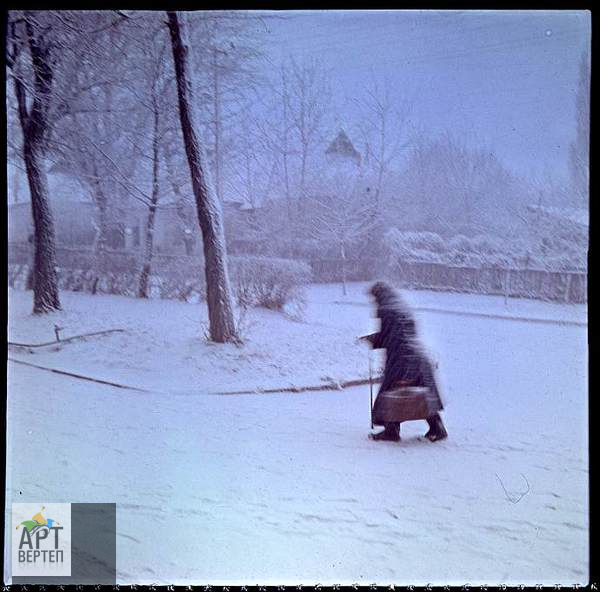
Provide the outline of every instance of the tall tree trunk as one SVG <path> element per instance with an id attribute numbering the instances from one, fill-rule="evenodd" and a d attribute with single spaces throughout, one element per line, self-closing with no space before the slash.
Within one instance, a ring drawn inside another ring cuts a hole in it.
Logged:
<path id="1" fill-rule="evenodd" d="M 347 296 L 347 291 L 346 268 L 346 258 L 345 241 L 342 239 L 340 243 L 341 266 L 342 280 L 342 286 L 343 296 Z"/>
<path id="2" fill-rule="evenodd" d="M 101 277 L 106 270 L 106 255 L 108 240 L 108 202 L 97 167 L 95 161 L 92 162 L 93 180 L 93 193 L 97 214 L 97 231 L 94 243 L 93 260 L 93 271 L 95 276 L 92 288 L 92 294 L 96 294 Z"/>
<path id="3" fill-rule="evenodd" d="M 193 188 L 204 247 L 205 270 L 210 337 L 214 342 L 238 342 L 233 315 L 233 309 L 230 284 L 227 267 L 227 259 L 222 218 L 221 204 L 212 187 L 203 148 L 199 141 L 197 127 L 194 120 L 191 82 L 188 71 L 188 48 L 182 37 L 182 26 L 175 11 L 167 11 L 168 23 L 171 39 L 177 86 L 180 120 Z"/>
<path id="4" fill-rule="evenodd" d="M 157 204 L 159 196 L 159 183 L 158 179 L 159 169 L 159 109 L 155 100 L 153 106 L 154 114 L 152 157 L 152 190 L 146 226 L 144 259 L 138 287 L 138 297 L 143 298 L 148 298 L 149 286 L 149 282 L 153 252 L 155 220 L 156 214 Z"/>
<path id="5" fill-rule="evenodd" d="M 33 75 L 33 89 L 31 107 L 27 106 L 27 90 L 21 79 L 18 63 L 13 66 L 15 70 L 14 86 L 23 138 L 23 156 L 29 185 L 34 232 L 34 259 L 33 280 L 34 302 L 33 311 L 35 315 L 61 309 L 56 268 L 55 239 L 54 223 L 49 201 L 49 194 L 46 173 L 44 168 L 45 140 L 48 124 L 47 120 L 53 82 L 52 58 L 49 48 L 42 45 L 33 24 L 32 15 L 26 10 L 24 22 Z M 16 45 L 15 29 L 13 25 L 13 38 Z"/>
<path id="6" fill-rule="evenodd" d="M 43 165 L 43 156 L 38 148 L 31 145 L 36 142 L 24 132 L 23 147 L 24 157 L 31 197 L 31 207 L 34 229 L 34 258 L 33 281 L 34 302 L 33 313 L 38 314 L 45 313 L 61 309 L 56 268 L 55 241 L 55 235 L 53 218 L 49 203 L 47 178 Z"/>

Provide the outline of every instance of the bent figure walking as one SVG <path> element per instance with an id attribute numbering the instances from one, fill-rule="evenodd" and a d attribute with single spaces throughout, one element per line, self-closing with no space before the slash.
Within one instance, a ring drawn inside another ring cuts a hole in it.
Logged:
<path id="1" fill-rule="evenodd" d="M 417 338 L 415 322 L 407 306 L 396 291 L 385 282 L 376 282 L 370 290 L 377 307 L 377 314 L 381 323 L 380 332 L 364 337 L 374 349 L 386 349 L 386 360 L 382 383 L 377 397 L 386 391 L 401 387 L 427 387 L 439 401 L 439 409 L 443 409 L 441 398 L 431 362 Z M 431 441 L 441 440 L 447 437 L 447 432 L 438 412 L 426 418 L 430 428 L 425 436 Z M 373 436 L 373 440 L 387 440 L 396 441 L 400 440 L 400 423 L 396 422 L 383 423 L 385 430 Z"/>

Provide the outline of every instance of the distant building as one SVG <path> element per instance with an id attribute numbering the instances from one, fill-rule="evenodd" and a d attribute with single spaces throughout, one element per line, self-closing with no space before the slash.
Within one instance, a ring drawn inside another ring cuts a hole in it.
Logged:
<path id="1" fill-rule="evenodd" d="M 92 245 L 95 235 L 95 230 L 91 222 L 94 216 L 93 203 L 84 201 L 68 199 L 52 203 L 52 208 L 55 224 L 56 242 L 68 245 Z M 28 242 L 29 237 L 33 234 L 33 225 L 30 201 L 22 202 L 8 204 L 8 241 L 14 243 Z"/>
<path id="2" fill-rule="evenodd" d="M 346 164 L 350 163 L 356 166 L 361 166 L 361 155 L 355 148 L 350 139 L 344 130 L 340 129 L 335 139 L 329 145 L 325 152 L 329 165 Z"/>
<path id="3" fill-rule="evenodd" d="M 356 149 L 348 136 L 344 130 L 341 128 L 337 135 L 325 150 L 325 168 L 323 172 L 323 180 L 330 182 L 337 183 L 336 179 L 354 177 L 362 175 L 362 159 L 360 154 Z"/>
<path id="4" fill-rule="evenodd" d="M 315 187 L 316 191 L 313 197 L 320 201 L 333 202 L 343 194 L 348 197 L 347 193 L 351 190 L 354 195 L 361 193 L 366 196 L 371 192 L 369 184 L 366 178 L 361 155 L 344 130 L 342 128 L 325 150 L 325 162 L 320 183 Z"/>
<path id="5" fill-rule="evenodd" d="M 161 200 L 156 213 L 154 235 L 154 253 L 191 255 L 201 250 L 201 236 L 195 206 L 190 205 L 182 212 L 173 201 Z M 94 202 L 72 195 L 53 200 L 51 204 L 54 220 L 57 246 L 73 248 L 93 248 L 97 235 L 97 212 Z M 141 251 L 144 247 L 144 238 L 148 209 L 145 204 L 135 201 L 114 209 L 108 221 L 107 246 L 112 250 Z M 225 232 L 228 243 L 228 249 L 231 253 L 244 252 L 250 248 L 253 240 L 251 230 L 256 211 L 242 202 L 225 202 L 223 206 Z M 33 225 L 30 201 L 21 201 L 8 204 L 8 239 L 10 243 L 27 243 L 33 232 Z"/>

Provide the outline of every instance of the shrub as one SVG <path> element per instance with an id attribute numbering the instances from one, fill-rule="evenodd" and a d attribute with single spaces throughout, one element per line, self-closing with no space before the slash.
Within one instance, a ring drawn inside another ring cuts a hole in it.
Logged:
<path id="1" fill-rule="evenodd" d="M 480 268 L 484 267 L 484 260 L 482 256 L 477 253 L 466 253 L 465 260 L 465 266 L 473 268 Z"/>
<path id="2" fill-rule="evenodd" d="M 429 232 L 403 232 L 397 229 L 391 229 L 385 234 L 384 243 L 385 248 L 390 256 L 395 259 L 406 259 L 424 261 L 439 261 L 443 259 L 439 256 L 445 254 L 447 250 L 443 239 L 435 233 Z"/>
<path id="3" fill-rule="evenodd" d="M 105 271 L 97 274 L 91 270 L 69 269 L 60 268 L 57 268 L 58 278 L 58 284 L 60 289 L 78 292 L 83 292 L 130 296 L 134 296 L 136 292 L 136 278 L 132 273 L 122 272 Z"/>
<path id="4" fill-rule="evenodd" d="M 416 249 L 440 254 L 446 252 L 447 248 L 445 242 L 438 234 L 431 232 L 419 232 L 417 233 L 410 233 L 408 238 L 410 242 Z"/>
<path id="5" fill-rule="evenodd" d="M 152 285 L 157 287 L 160 299 L 176 299 L 184 301 L 201 300 L 206 299 L 205 283 L 203 274 L 194 274 L 195 277 L 183 271 L 178 271 L 178 273 L 172 273 L 152 276 L 151 281 Z"/>
<path id="6" fill-rule="evenodd" d="M 390 230 L 386 233 L 384 241 L 387 249 L 397 254 L 409 254 L 416 251 L 423 251 L 435 253 L 443 253 L 447 251 L 446 246 L 443 240 L 438 234 L 431 232 L 403 232 L 395 228 Z"/>
<path id="7" fill-rule="evenodd" d="M 543 267 L 551 271 L 572 271 L 575 269 L 585 269 L 587 264 L 585 257 L 575 254 L 563 253 L 544 258 Z"/>
<path id="8" fill-rule="evenodd" d="M 450 250 L 447 257 L 448 262 L 452 264 L 465 265 L 466 263 L 466 255 L 463 251 L 455 250 Z"/>
<path id="9" fill-rule="evenodd" d="M 471 243 L 474 251 L 481 254 L 486 255 L 491 255 L 496 254 L 502 252 L 503 247 L 499 240 L 494 237 L 489 236 L 485 235 L 477 235 L 472 239 Z"/>
<path id="10" fill-rule="evenodd" d="M 161 299 L 176 299 L 184 301 L 197 301 L 206 299 L 205 276 L 202 262 L 196 257 L 184 256 L 172 257 L 159 255 L 154 257 L 152 261 L 151 284 Z M 139 270 L 137 276 L 139 277 Z"/>
<path id="11" fill-rule="evenodd" d="M 485 266 L 499 267 L 505 269 L 519 267 L 522 265 L 519 265 L 521 259 L 518 258 L 509 253 L 503 253 L 499 252 L 497 253 L 485 254 L 481 256 Z M 521 266 L 525 267 L 524 265 Z"/>
<path id="12" fill-rule="evenodd" d="M 466 253 L 472 252 L 474 250 L 470 240 L 465 236 L 460 234 L 455 236 L 450 239 L 449 244 L 451 250 Z"/>
<path id="13" fill-rule="evenodd" d="M 304 300 L 304 285 L 310 281 L 311 275 L 311 269 L 305 262 L 273 258 L 249 257 L 231 258 L 235 290 L 238 303 L 242 308 L 257 306 L 275 310 L 283 310 L 286 305 L 302 306 Z"/>

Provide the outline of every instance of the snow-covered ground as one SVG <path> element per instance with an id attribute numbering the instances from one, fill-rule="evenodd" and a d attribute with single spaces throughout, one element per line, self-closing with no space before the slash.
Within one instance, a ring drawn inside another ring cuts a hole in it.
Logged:
<path id="1" fill-rule="evenodd" d="M 232 345 L 217 346 L 206 343 L 207 317 L 205 305 L 173 301 L 145 300 L 113 296 L 108 297 L 66 292 L 61 295 L 64 311 L 37 318 L 31 315 L 31 294 L 10 290 L 9 340 L 18 343 L 41 343 L 55 340 L 54 325 L 60 325 L 62 337 L 120 327 L 126 331 L 54 347 L 31 349 L 30 353 L 14 350 L 13 355 L 32 362 L 148 389 L 203 393 L 258 388 L 286 387 L 368 377 L 368 353 L 364 346 L 355 343 L 356 337 L 377 330 L 367 293 L 367 284 L 350 284 L 347 297 L 342 297 L 340 285 L 320 285 L 309 288 L 306 310 L 301 320 L 293 320 L 279 313 L 262 309 L 251 310 L 243 321 L 244 347 Z M 484 325 L 491 333 L 511 319 L 543 320 L 571 325 L 585 325 L 587 310 L 583 305 L 566 306 L 526 300 L 511 300 L 495 297 L 421 291 L 405 293 L 406 299 L 415 308 L 425 341 L 436 359 L 449 336 L 445 327 L 479 326 L 479 316 L 494 322 Z M 532 329 L 528 324 L 516 323 L 526 335 Z"/>
<path id="2" fill-rule="evenodd" d="M 204 344 L 201 321 L 207 318 L 202 305 L 63 293 L 64 312 L 33 318 L 30 293 L 10 291 L 9 340 L 37 342 L 52 340 L 54 323 L 60 324 L 64 336 L 108 328 L 126 328 L 126 332 L 34 351 L 11 349 L 10 357 L 150 389 L 153 393 L 141 393 L 74 379 L 13 363 L 9 364 L 7 509 L 12 501 L 111 502 L 118 503 L 118 579 L 123 583 L 393 583 L 586 583 L 588 571 L 587 344 L 586 307 L 431 292 L 405 293 L 416 310 L 423 337 L 439 362 L 447 406 L 444 416 L 451 438 L 435 445 L 417 438 L 427 429 L 424 421 L 404 424 L 402 443 L 369 442 L 369 387 L 314 393 L 226 396 L 206 396 L 219 391 L 308 384 L 366 376 L 368 354 L 353 338 L 374 328 L 363 285 L 354 285 L 344 300 L 338 286 L 312 287 L 304 321 L 298 322 L 268 311 L 251 311 L 244 347 Z"/>

